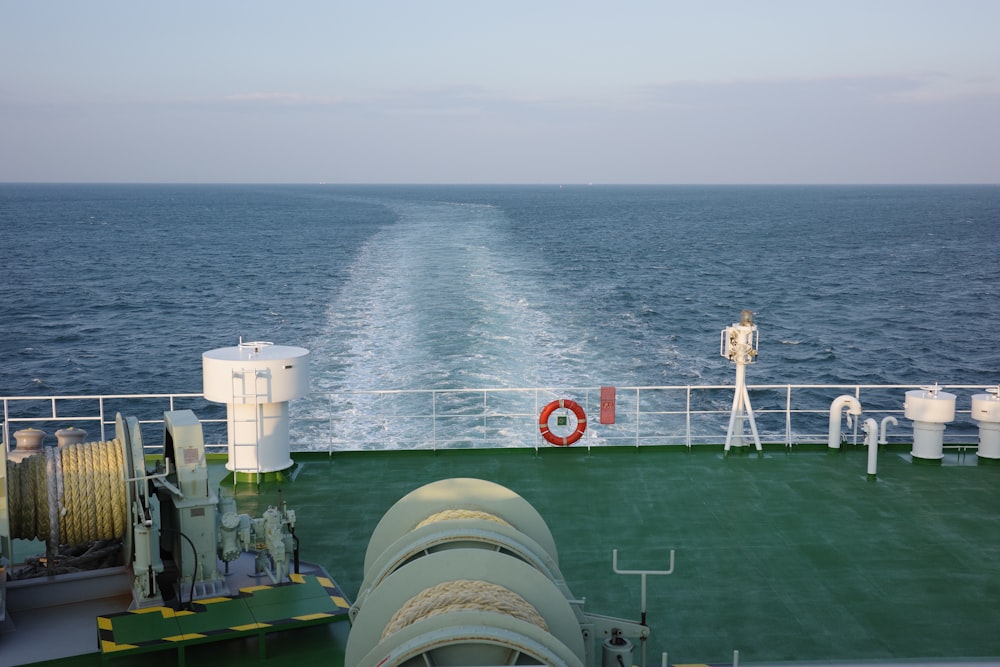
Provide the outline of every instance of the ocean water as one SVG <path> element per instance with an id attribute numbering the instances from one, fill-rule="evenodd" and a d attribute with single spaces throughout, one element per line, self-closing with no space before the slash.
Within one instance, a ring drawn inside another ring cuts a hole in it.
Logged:
<path id="1" fill-rule="evenodd" d="M 3 292 L 0 331 L 0 395 L 178 392 L 200 392 L 202 351 L 236 344 L 239 337 L 310 348 L 312 385 L 317 390 L 732 383 L 733 367 L 719 355 L 719 332 L 751 308 L 760 332 L 760 360 L 747 371 L 749 383 L 832 383 L 997 384 L 1000 378 L 1000 186 L 342 186 L 40 185 L 2 184 L 0 190 Z"/>

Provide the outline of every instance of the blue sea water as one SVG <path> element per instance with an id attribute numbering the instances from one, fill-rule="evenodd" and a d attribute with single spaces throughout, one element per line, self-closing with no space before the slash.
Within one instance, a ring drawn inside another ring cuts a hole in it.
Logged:
<path id="1" fill-rule="evenodd" d="M 1000 186 L 465 186 L 51 185 L 1 184 L 0 193 L 3 291 L 0 327 L 0 395 L 177 392 L 200 392 L 202 351 L 236 344 L 239 337 L 311 348 L 312 386 L 319 390 L 732 383 L 733 369 L 719 354 L 719 332 L 751 308 L 760 331 L 760 360 L 747 372 L 750 383 L 907 383 L 994 384 L 1000 382 Z"/>

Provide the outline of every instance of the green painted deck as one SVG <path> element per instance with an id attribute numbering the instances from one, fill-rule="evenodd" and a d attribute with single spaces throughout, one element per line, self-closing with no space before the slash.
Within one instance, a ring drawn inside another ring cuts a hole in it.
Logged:
<path id="1" fill-rule="evenodd" d="M 877 481 L 867 479 L 864 448 L 838 453 L 780 449 L 724 457 L 720 449 L 564 449 L 422 453 L 338 454 L 331 460 L 306 460 L 294 484 L 286 486 L 285 497 L 300 514 L 303 551 L 324 563 L 350 596 L 361 585 L 361 562 L 369 534 L 385 510 L 405 493 L 426 482 L 453 476 L 481 477 L 508 486 L 532 503 L 549 524 L 559 549 L 561 570 L 576 597 L 586 597 L 590 612 L 639 618 L 639 578 L 612 574 L 612 549 L 618 549 L 621 569 L 667 570 L 670 549 L 676 549 L 676 567 L 672 576 L 648 578 L 648 621 L 653 633 L 646 650 L 651 660 L 668 650 L 671 663 L 728 662 L 737 648 L 743 661 L 828 660 L 1000 656 L 1000 466 L 978 464 L 976 455 L 949 455 L 942 466 L 914 464 L 905 450 L 881 453 Z"/>
<path id="2" fill-rule="evenodd" d="M 876 481 L 865 476 L 866 452 L 861 448 L 842 451 L 779 448 L 724 457 L 721 448 L 570 448 L 527 450 L 297 454 L 291 481 L 236 487 L 240 511 L 258 513 L 282 499 L 296 511 L 303 559 L 322 563 L 351 600 L 362 583 L 362 563 L 369 536 L 384 512 L 404 494 L 430 481 L 457 476 L 480 477 L 508 486 L 532 503 L 549 524 L 559 550 L 560 567 L 574 596 L 585 597 L 588 612 L 639 619 L 640 578 L 612 573 L 612 549 L 618 549 L 620 569 L 667 570 L 670 548 L 677 552 L 673 575 L 648 578 L 648 665 L 658 665 L 665 650 L 671 663 L 729 663 L 738 649 L 741 663 L 999 657 L 1000 645 L 1000 466 L 979 463 L 975 454 L 947 454 L 942 466 L 914 464 L 905 450 L 882 451 Z M 340 665 L 348 624 L 340 623 L 269 635 L 264 664 Z M 218 665 L 258 661 L 257 638 L 189 647 L 187 665 Z M 174 656 L 143 655 L 143 665 L 175 664 Z M 64 664 L 100 664 L 97 656 Z M 225 472 L 217 462 L 212 473 L 220 480 Z"/>

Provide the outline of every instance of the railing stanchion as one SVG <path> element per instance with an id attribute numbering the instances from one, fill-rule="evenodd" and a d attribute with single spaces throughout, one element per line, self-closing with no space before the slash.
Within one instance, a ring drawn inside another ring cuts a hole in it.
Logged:
<path id="1" fill-rule="evenodd" d="M 640 389 L 636 386 L 635 395 L 636 393 L 635 408 L 635 445 L 638 449 L 640 442 Z"/>
<path id="2" fill-rule="evenodd" d="M 99 403 L 100 426 L 101 434 L 101 441 L 106 441 L 105 422 L 105 418 L 104 401 L 103 397 L 98 399 Z"/>
<path id="3" fill-rule="evenodd" d="M 9 420 L 8 399 L 3 399 L 3 430 L 2 437 L 3 439 L 2 444 L 9 452 Z"/>
<path id="4" fill-rule="evenodd" d="M 786 408 L 785 443 L 787 448 L 791 448 L 792 444 L 791 417 L 791 385 L 788 385 L 786 391 Z"/>
<path id="5" fill-rule="evenodd" d="M 688 449 L 690 449 L 692 445 L 691 414 L 691 386 L 687 384 L 686 391 L 686 444 Z"/>

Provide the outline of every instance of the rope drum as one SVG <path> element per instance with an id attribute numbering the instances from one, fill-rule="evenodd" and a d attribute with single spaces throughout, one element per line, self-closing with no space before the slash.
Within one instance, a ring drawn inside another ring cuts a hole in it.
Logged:
<path id="1" fill-rule="evenodd" d="M 403 497 L 384 514 L 372 534 L 365 557 L 364 580 L 351 611 L 352 626 L 344 663 L 361 667 L 422 667 L 427 664 L 476 665 L 544 665 L 582 667 L 585 650 L 579 619 L 568 601 L 572 598 L 558 569 L 557 551 L 549 529 L 537 511 L 516 493 L 495 483 L 471 478 L 452 478 L 426 484 Z"/>
<path id="2" fill-rule="evenodd" d="M 121 537 L 126 531 L 126 487 L 124 482 L 122 445 L 118 440 L 66 445 L 59 448 L 45 448 L 44 453 L 31 456 L 18 463 L 7 461 L 8 497 L 12 538 L 39 539 L 52 544 L 78 544 Z"/>
<path id="3" fill-rule="evenodd" d="M 479 510 L 461 509 L 448 509 L 434 514 L 423 520 L 415 526 L 414 530 L 433 523 L 440 521 L 464 519 L 479 519 L 492 521 L 509 527 L 511 524 L 499 517 L 491 513 Z"/>
<path id="4" fill-rule="evenodd" d="M 535 608 L 521 596 L 505 587 L 479 580 L 456 580 L 441 583 L 426 589 L 407 601 L 392 617 L 382 632 L 381 639 L 384 639 L 415 622 L 435 615 L 451 613 L 458 611 L 492 611 L 523 620 L 548 632 L 548 627 L 545 621 Z"/>

